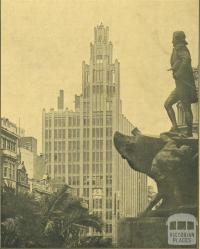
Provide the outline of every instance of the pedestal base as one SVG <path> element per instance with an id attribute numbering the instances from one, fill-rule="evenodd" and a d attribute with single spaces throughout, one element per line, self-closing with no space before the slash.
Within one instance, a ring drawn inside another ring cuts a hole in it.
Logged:
<path id="1" fill-rule="evenodd" d="M 177 248 L 177 246 L 170 245 L 168 243 L 168 231 L 166 223 L 167 222 L 167 218 L 159 217 L 141 217 L 139 218 L 126 218 L 120 221 L 118 225 L 118 247 L 135 248 Z M 187 247 L 191 248 L 195 248 L 197 246 L 195 245 L 192 245 L 188 246 L 178 246 L 180 248 L 182 247 L 187 248 Z"/>

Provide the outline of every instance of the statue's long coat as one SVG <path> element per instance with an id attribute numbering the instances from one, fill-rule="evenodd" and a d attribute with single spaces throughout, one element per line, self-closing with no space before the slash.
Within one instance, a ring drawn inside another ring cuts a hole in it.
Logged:
<path id="1" fill-rule="evenodd" d="M 191 58 L 190 53 L 186 45 L 176 45 L 173 49 L 170 62 L 176 84 L 176 91 L 179 96 L 180 100 L 191 103 L 194 103 L 198 101 L 197 98 L 197 93 L 195 83 L 192 66 L 191 65 Z"/>

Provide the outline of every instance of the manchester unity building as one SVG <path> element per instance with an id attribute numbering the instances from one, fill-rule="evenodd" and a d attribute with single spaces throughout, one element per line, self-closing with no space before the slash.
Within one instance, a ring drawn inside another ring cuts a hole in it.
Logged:
<path id="1" fill-rule="evenodd" d="M 109 29 L 101 24 L 94 28 L 94 43 L 90 43 L 90 63 L 86 64 L 83 60 L 82 67 L 82 93 L 75 96 L 75 108 L 74 112 L 64 108 L 64 91 L 60 90 L 58 101 L 57 110 L 51 109 L 48 113 L 43 109 L 43 152 L 46 158 L 46 168 L 47 172 L 57 187 L 67 184 L 72 187 L 77 195 L 86 201 L 90 211 L 102 218 L 105 224 L 103 235 L 111 238 L 115 243 L 117 234 L 117 223 L 120 218 L 134 216 L 143 211 L 147 204 L 147 178 L 146 176 L 131 169 L 125 160 L 123 160 L 114 147 L 113 140 L 113 135 L 115 131 L 119 131 L 129 135 L 134 127 L 126 117 L 122 113 L 122 103 L 120 97 L 120 65 L 117 58 L 113 64 L 112 56 L 113 46 L 109 39 Z M 92 230 L 88 232 L 94 236 L 96 231 Z"/>

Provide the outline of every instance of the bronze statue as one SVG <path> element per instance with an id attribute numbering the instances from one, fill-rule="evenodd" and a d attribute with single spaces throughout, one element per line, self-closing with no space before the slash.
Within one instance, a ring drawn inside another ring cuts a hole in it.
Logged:
<path id="1" fill-rule="evenodd" d="M 176 120 L 175 113 L 172 106 L 179 101 L 181 101 L 182 106 L 185 113 L 185 120 L 187 127 L 187 136 L 192 138 L 192 130 L 193 116 L 191 108 L 191 104 L 198 101 L 197 97 L 197 93 L 191 63 L 191 58 L 190 53 L 186 45 L 188 44 L 185 39 L 186 37 L 184 31 L 177 31 L 173 33 L 173 49 L 171 57 L 171 68 L 168 70 L 172 70 L 173 74 L 173 78 L 175 79 L 176 87 L 171 93 L 167 99 L 164 105 L 168 115 L 172 124 L 172 129 L 171 127 L 170 132 L 179 132 Z"/>
<path id="2" fill-rule="evenodd" d="M 132 136 L 128 136 L 118 132 L 115 133 L 114 138 L 114 144 L 117 150 L 124 159 L 126 159 L 131 168 L 137 171 L 146 174 L 157 182 L 158 192 L 154 199 L 150 203 L 142 215 L 147 215 L 166 216 L 173 213 L 180 212 L 187 212 L 196 214 L 197 210 L 197 191 L 198 173 L 197 175 L 198 167 L 198 139 L 192 138 L 190 139 L 182 137 L 182 135 L 177 133 L 176 135 L 168 133 L 161 134 L 160 137 L 150 136 L 144 135 L 135 128 L 132 132 Z M 154 211 L 151 210 L 162 200 L 162 204 Z"/>

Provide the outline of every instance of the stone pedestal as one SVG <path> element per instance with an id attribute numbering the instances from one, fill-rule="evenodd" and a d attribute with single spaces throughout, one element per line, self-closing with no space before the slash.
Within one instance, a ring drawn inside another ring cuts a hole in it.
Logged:
<path id="1" fill-rule="evenodd" d="M 141 217 L 137 218 L 126 218 L 121 220 L 118 224 L 118 244 L 117 244 L 119 248 L 183 248 L 181 247 L 188 248 L 196 248 L 196 245 L 184 246 L 176 246 L 168 245 L 168 229 L 166 224 L 167 220 L 167 218 L 159 217 Z"/>
<path id="2" fill-rule="evenodd" d="M 168 247 L 167 238 L 167 228 L 166 223 L 167 219 L 166 218 L 154 217 L 143 217 L 141 218 L 126 218 L 120 221 L 118 225 L 118 246 L 121 247 L 145 248 L 153 247 L 156 248 L 164 247 Z"/>

